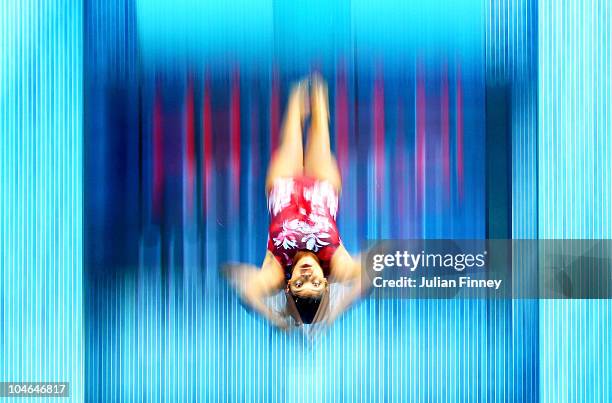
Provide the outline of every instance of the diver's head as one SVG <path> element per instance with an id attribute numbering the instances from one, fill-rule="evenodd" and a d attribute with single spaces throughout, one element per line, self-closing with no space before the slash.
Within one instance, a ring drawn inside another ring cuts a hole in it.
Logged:
<path id="1" fill-rule="evenodd" d="M 324 292 L 327 286 L 327 280 L 324 275 L 323 270 L 320 265 L 317 257 L 311 252 L 298 252 L 295 257 L 295 262 L 292 269 L 292 275 L 288 282 L 287 287 L 291 294 L 302 299 L 320 299 Z"/>
<path id="2" fill-rule="evenodd" d="M 292 275 L 288 282 L 286 290 L 289 311 L 299 325 L 301 323 L 308 324 L 313 323 L 317 318 L 324 314 L 327 309 L 328 301 L 328 282 L 324 275 L 323 271 L 316 256 L 311 252 L 298 252 L 295 257 L 295 262 L 292 269 Z"/>

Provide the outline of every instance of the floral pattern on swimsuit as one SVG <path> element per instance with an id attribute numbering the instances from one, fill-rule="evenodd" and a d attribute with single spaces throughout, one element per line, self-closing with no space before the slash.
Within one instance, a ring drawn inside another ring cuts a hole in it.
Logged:
<path id="1" fill-rule="evenodd" d="M 338 209 L 338 194 L 332 185 L 326 181 L 322 181 L 307 177 L 298 177 L 294 178 L 281 178 L 276 180 L 268 196 L 268 209 L 271 217 L 269 229 L 268 248 L 283 267 L 289 277 L 295 254 L 301 250 L 307 250 L 313 252 L 318 258 L 326 276 L 328 275 L 331 258 L 341 243 L 336 224 L 336 216 Z"/>

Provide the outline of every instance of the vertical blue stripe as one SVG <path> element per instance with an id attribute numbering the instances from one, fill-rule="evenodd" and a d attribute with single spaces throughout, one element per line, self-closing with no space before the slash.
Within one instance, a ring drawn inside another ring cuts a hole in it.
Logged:
<path id="1" fill-rule="evenodd" d="M 610 42 L 611 36 L 610 3 L 605 0 L 568 0 L 561 2 L 541 0 L 539 4 L 539 45 L 538 116 L 539 209 L 538 230 L 540 238 L 606 239 L 611 237 L 612 185 L 612 148 L 610 119 L 612 115 L 610 72 L 612 68 Z M 541 395 L 543 401 L 612 401 L 611 341 L 612 305 L 610 300 L 551 300 L 541 302 L 539 327 L 541 335 L 540 361 Z"/>
<path id="2" fill-rule="evenodd" d="M 0 284 L 0 381 L 70 381 L 71 400 L 83 401 L 83 378 L 84 350 L 82 312 L 82 92 L 82 3 L 78 1 L 1 1 L 0 6 Z"/>

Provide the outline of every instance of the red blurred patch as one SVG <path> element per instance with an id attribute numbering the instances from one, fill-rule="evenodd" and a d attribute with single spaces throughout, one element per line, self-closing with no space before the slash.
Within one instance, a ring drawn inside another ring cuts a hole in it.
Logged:
<path id="1" fill-rule="evenodd" d="M 210 206 L 210 191 L 212 168 L 212 115 L 210 89 L 210 80 L 208 75 L 205 80 L 203 110 L 203 137 L 204 137 L 202 154 L 203 156 L 203 161 L 202 166 L 204 170 L 204 174 L 202 176 L 204 182 L 203 187 L 204 192 L 203 203 L 204 214 L 206 214 Z"/>
<path id="2" fill-rule="evenodd" d="M 450 163 L 449 116 L 449 95 L 448 72 L 448 68 L 445 63 L 443 70 L 441 89 L 441 157 L 443 176 L 442 181 L 443 179 L 444 192 L 445 200 L 448 200 L 450 193 Z"/>
<path id="3" fill-rule="evenodd" d="M 460 65 L 457 63 L 456 88 L 456 121 L 457 119 L 456 128 L 456 161 L 457 183 L 459 201 L 463 200 L 463 190 L 464 186 L 463 182 L 464 176 L 464 164 L 463 160 L 464 156 L 463 145 L 463 102 L 462 93 L 461 70 Z"/>
<path id="4" fill-rule="evenodd" d="M 193 83 L 190 78 L 187 90 L 186 99 L 185 117 L 186 123 L 186 183 L 187 212 L 189 217 L 193 217 L 194 182 L 195 184 L 195 133 L 194 110 L 194 104 Z"/>
<path id="5" fill-rule="evenodd" d="M 240 195 L 240 155 L 241 151 L 240 134 L 241 129 L 240 110 L 240 79 L 239 72 L 237 69 L 232 76 L 231 88 L 230 111 L 230 154 L 232 189 L 232 193 L 234 206 L 238 206 Z"/>
<path id="6" fill-rule="evenodd" d="M 417 114 L 416 118 L 417 122 L 416 139 L 416 194 L 417 197 L 416 202 L 417 211 L 421 211 L 424 197 L 425 153 L 426 112 L 426 103 L 425 84 L 421 65 L 419 64 L 417 68 L 417 98 L 416 102 Z"/>
<path id="7" fill-rule="evenodd" d="M 378 77 L 375 79 L 374 90 L 374 98 L 373 102 L 374 110 L 374 146 L 375 168 L 375 177 L 376 183 L 380 186 L 376 194 L 379 199 L 384 192 L 385 162 L 385 137 L 384 92 L 384 83 L 382 75 L 379 69 Z"/>

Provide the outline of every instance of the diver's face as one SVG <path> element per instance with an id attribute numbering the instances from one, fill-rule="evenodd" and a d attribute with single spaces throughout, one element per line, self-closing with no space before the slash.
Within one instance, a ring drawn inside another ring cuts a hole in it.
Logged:
<path id="1" fill-rule="evenodd" d="M 327 285 L 327 280 L 324 276 L 323 270 L 316 259 L 308 255 L 304 255 L 297 260 L 294 266 L 291 278 L 288 283 L 291 294 L 304 298 L 316 298 L 321 296 Z"/>

